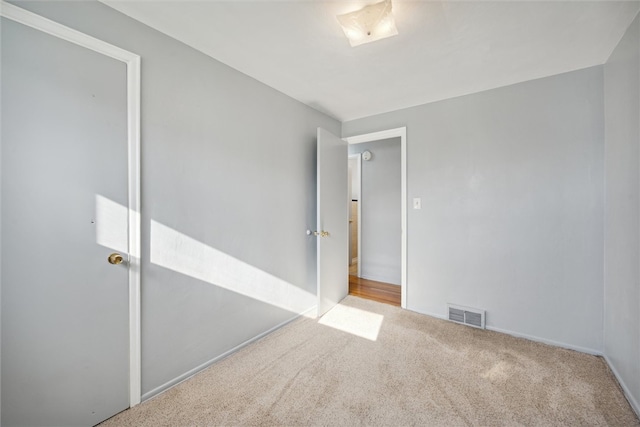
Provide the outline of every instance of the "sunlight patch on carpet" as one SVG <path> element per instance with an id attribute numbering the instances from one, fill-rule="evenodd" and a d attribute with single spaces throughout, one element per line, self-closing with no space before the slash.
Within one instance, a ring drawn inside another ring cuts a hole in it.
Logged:
<path id="1" fill-rule="evenodd" d="M 493 382 L 496 381 L 504 381 L 508 380 L 510 376 L 510 372 L 512 368 L 511 365 L 503 361 L 499 361 L 493 365 L 490 369 L 480 375 L 482 378 L 487 379 Z"/>
<path id="2" fill-rule="evenodd" d="M 343 305 L 337 305 L 325 314 L 317 323 L 363 338 L 376 342 L 384 317 L 383 315 Z"/>

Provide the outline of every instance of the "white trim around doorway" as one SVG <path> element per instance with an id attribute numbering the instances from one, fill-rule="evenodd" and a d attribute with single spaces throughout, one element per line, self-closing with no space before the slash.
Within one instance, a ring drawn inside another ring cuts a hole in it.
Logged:
<path id="1" fill-rule="evenodd" d="M 342 138 L 349 144 L 355 144 L 399 137 L 401 146 L 401 308 L 407 308 L 407 147 L 406 127 L 397 128 Z M 359 276 L 360 274 L 361 258 L 359 256 L 358 271 Z M 358 239 L 360 240 L 361 233 L 358 229 Z M 359 255 L 361 246 L 359 240 Z M 359 210 L 362 204 L 359 203 Z M 358 225 L 360 229 L 360 220 Z"/>
<path id="2" fill-rule="evenodd" d="M 358 192 L 359 195 L 357 207 L 357 240 L 358 256 L 354 259 L 357 259 L 357 277 L 362 277 L 362 273 L 361 269 L 362 263 L 360 262 L 361 258 L 361 254 L 360 252 L 362 245 L 361 233 L 362 201 L 362 157 L 361 153 L 356 153 L 358 154 L 349 155 L 348 158 L 356 159 L 357 167 L 358 181 L 359 185 Z"/>
<path id="3" fill-rule="evenodd" d="M 141 85 L 140 64 L 140 56 L 68 27 L 16 6 L 0 0 L 0 16 L 102 54 L 125 63 L 127 75 L 127 120 L 128 160 L 128 196 L 129 212 L 128 216 L 129 254 L 129 399 L 130 407 L 139 404 L 141 400 L 141 345 L 140 312 L 140 89 Z"/>

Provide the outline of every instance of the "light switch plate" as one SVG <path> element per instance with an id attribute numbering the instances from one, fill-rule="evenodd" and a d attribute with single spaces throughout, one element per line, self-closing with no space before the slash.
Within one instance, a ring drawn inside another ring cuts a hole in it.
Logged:
<path id="1" fill-rule="evenodd" d="M 421 209 L 421 199 L 419 198 L 414 198 L 413 201 L 413 209 Z"/>

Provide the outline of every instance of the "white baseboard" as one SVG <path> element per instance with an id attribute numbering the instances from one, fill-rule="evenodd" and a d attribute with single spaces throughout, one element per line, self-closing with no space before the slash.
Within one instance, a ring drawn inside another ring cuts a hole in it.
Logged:
<path id="1" fill-rule="evenodd" d="M 531 335 L 525 334 L 520 333 L 508 330 L 491 326 L 487 326 L 486 329 L 489 330 L 502 333 L 513 336 L 527 339 L 533 341 L 580 352 L 597 356 L 601 356 L 603 355 L 602 351 L 570 344 L 558 341 L 551 340 Z"/>
<path id="2" fill-rule="evenodd" d="M 634 411 L 639 418 L 640 416 L 640 405 L 638 401 L 634 397 L 631 393 L 629 389 L 622 378 L 619 374 L 612 362 L 607 355 L 603 355 L 604 359 L 613 373 L 621 387 L 627 400 Z"/>
<path id="3" fill-rule="evenodd" d="M 221 360 L 234 353 L 246 346 L 258 340 L 290 323 L 295 320 L 312 312 L 317 311 L 317 307 L 313 306 L 299 314 L 250 339 L 242 343 L 220 355 L 211 359 L 179 376 L 157 387 L 142 395 L 141 400 L 143 402 L 157 396 L 183 382 L 210 366 L 216 362 Z"/>
<path id="4" fill-rule="evenodd" d="M 516 337 L 527 339 L 531 341 L 538 342 L 554 346 L 568 349 L 597 356 L 603 356 L 602 351 L 579 346 L 574 345 L 526 334 L 520 333 L 505 329 L 490 326 L 486 326 L 486 329 L 496 332 L 502 333 Z M 420 313 L 432 317 L 448 321 L 448 319 L 445 315 L 441 315 L 432 313 Z"/>
<path id="5" fill-rule="evenodd" d="M 415 312 L 415 313 L 427 315 L 427 316 L 435 318 L 442 320 L 448 320 L 446 316 L 429 312 L 421 312 L 411 309 L 407 308 L 407 310 Z"/>

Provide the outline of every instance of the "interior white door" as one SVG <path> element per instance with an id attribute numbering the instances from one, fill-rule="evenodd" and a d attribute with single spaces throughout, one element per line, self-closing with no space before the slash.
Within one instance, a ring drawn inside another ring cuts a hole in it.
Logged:
<path id="1" fill-rule="evenodd" d="M 126 64 L 15 22 L 2 18 L 1 26 L 2 154 L 1 162 L 2 296 L 2 367 L 1 371 L 2 425 L 15 426 L 94 425 L 129 406 L 129 347 L 127 203 L 127 147 Z M 124 264 L 110 264 L 107 257 L 116 251 L 123 254 Z"/>
<path id="2" fill-rule="evenodd" d="M 318 316 L 322 316 L 345 297 L 348 293 L 348 227 L 349 215 L 348 192 L 348 156 L 347 143 L 324 129 L 318 127 L 317 142 L 317 273 Z"/>

